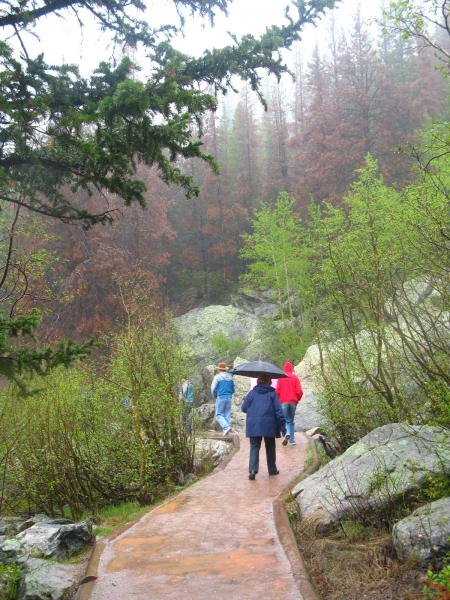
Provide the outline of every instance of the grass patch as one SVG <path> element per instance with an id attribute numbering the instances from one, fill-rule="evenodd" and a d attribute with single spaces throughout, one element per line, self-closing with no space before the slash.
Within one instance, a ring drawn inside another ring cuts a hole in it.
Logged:
<path id="1" fill-rule="evenodd" d="M 124 502 L 117 505 L 109 506 L 99 509 L 95 516 L 89 515 L 85 515 L 84 518 L 91 518 L 96 524 L 95 532 L 98 537 L 103 537 L 110 534 L 120 527 L 131 521 L 135 520 L 144 513 L 149 510 L 149 506 L 142 506 L 138 503 L 129 501 L 130 502 Z"/>
<path id="2" fill-rule="evenodd" d="M 6 564 L 0 564 L 0 600 L 14 600 L 17 598 L 21 576 L 21 567 L 16 564 L 4 565 Z"/>
<path id="3" fill-rule="evenodd" d="M 112 533 L 120 527 L 138 519 L 141 515 L 155 507 L 159 502 L 143 506 L 137 502 L 130 501 L 105 507 L 98 510 L 95 516 L 88 514 L 83 515 L 83 519 L 90 518 L 96 523 L 95 532 L 97 537 L 104 537 Z M 163 501 L 178 493 L 182 490 L 194 484 L 198 479 L 197 477 L 182 486 L 177 486 L 170 492 L 165 494 L 159 498 L 159 501 Z M 202 470 L 201 475 L 208 474 Z"/>
<path id="4" fill-rule="evenodd" d="M 305 470 L 312 466 L 312 465 L 314 461 L 314 457 L 312 449 L 309 446 L 307 449 L 306 456 L 305 460 L 304 467 Z"/>
<path id="5" fill-rule="evenodd" d="M 316 448 L 320 465 L 320 467 L 321 467 L 325 465 L 332 460 L 326 453 L 324 448 L 322 444 L 319 442 L 320 443 L 316 443 Z"/>

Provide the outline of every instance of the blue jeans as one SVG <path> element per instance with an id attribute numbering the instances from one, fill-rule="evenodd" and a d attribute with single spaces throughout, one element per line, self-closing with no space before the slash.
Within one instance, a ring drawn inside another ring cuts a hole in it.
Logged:
<path id="1" fill-rule="evenodd" d="M 259 454 L 262 440 L 262 436 L 250 436 L 249 472 L 258 473 L 259 467 Z M 277 470 L 276 463 L 276 446 L 274 437 L 264 437 L 266 453 L 266 457 L 268 472 L 271 474 L 275 474 Z"/>
<path id="2" fill-rule="evenodd" d="M 231 411 L 232 397 L 220 397 L 216 399 L 215 408 L 215 419 L 219 424 L 223 431 L 229 429 L 231 425 Z"/>
<path id="3" fill-rule="evenodd" d="M 287 402 L 285 403 L 281 403 L 281 407 L 284 415 L 285 416 L 287 432 L 290 436 L 289 443 L 295 443 L 295 425 L 294 420 L 297 404 L 292 402 Z"/>
<path id="4" fill-rule="evenodd" d="M 185 423 L 185 427 L 186 433 L 190 434 L 191 432 L 191 418 L 192 404 L 185 402 L 184 404 L 183 411 L 183 415 Z"/>

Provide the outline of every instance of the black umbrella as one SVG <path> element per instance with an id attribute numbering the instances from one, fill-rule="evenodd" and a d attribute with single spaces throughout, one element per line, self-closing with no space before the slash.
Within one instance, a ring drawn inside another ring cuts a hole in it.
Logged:
<path id="1" fill-rule="evenodd" d="M 262 374 L 266 374 L 270 376 L 274 379 L 280 378 L 284 378 L 288 377 L 283 371 L 272 363 L 258 360 L 241 364 L 234 368 L 231 372 L 233 374 L 256 378 Z"/>

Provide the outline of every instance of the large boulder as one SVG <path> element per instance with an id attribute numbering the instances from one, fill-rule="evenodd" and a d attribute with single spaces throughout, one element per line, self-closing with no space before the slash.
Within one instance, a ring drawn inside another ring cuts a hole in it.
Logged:
<path id="1" fill-rule="evenodd" d="M 312 428 L 320 426 L 325 421 L 318 408 L 318 404 L 319 386 L 315 372 L 319 365 L 320 358 L 319 347 L 316 345 L 312 345 L 307 350 L 302 361 L 293 369 L 300 379 L 303 391 L 303 396 L 297 407 L 295 417 L 295 431 L 306 431 Z"/>
<path id="2" fill-rule="evenodd" d="M 63 558 L 79 551 L 94 541 L 94 537 L 92 523 L 89 519 L 85 521 L 74 523 L 66 519 L 57 519 L 53 520 L 39 522 L 20 533 L 16 537 L 27 550 L 33 550 L 39 552 L 42 556 L 47 557 Z"/>
<path id="3" fill-rule="evenodd" d="M 410 516 L 394 524 L 392 531 L 392 540 L 398 555 L 402 558 L 408 558 L 424 560 L 444 555 L 450 548 L 450 498 L 444 498 L 416 509 Z"/>
<path id="4" fill-rule="evenodd" d="M 210 428 L 214 426 L 215 404 L 211 403 L 205 403 L 193 409 L 195 415 L 201 427 L 206 428 Z"/>
<path id="5" fill-rule="evenodd" d="M 228 441 L 217 439 L 204 438 L 197 441 L 195 447 L 194 468 L 197 472 L 201 467 L 205 461 L 211 461 L 213 467 L 218 465 L 232 449 L 232 444 Z"/>
<path id="6" fill-rule="evenodd" d="M 223 334 L 229 339 L 242 342 L 244 350 L 244 356 L 249 359 L 257 357 L 258 335 L 260 320 L 255 314 L 246 312 L 241 309 L 231 305 L 226 306 L 220 305 L 213 305 L 202 308 L 196 308 L 181 316 L 175 318 L 175 323 L 183 341 L 190 350 L 194 359 L 199 363 L 203 363 L 221 359 L 211 342 L 211 338 L 216 334 Z"/>
<path id="7" fill-rule="evenodd" d="M 6 538 L 2 536 L 0 540 L 0 563 L 7 564 L 15 562 L 18 557 L 24 552 L 23 545 L 20 541 L 15 538 Z"/>
<path id="8" fill-rule="evenodd" d="M 18 600 L 62 600 L 77 587 L 79 576 L 79 571 L 76 565 L 62 564 L 52 562 L 40 559 L 30 558 L 25 561 L 23 565 L 25 572 L 21 582 L 18 598 Z"/>
<path id="9" fill-rule="evenodd" d="M 417 490 L 430 475 L 450 474 L 450 433 L 442 428 L 427 426 L 412 426 L 396 423 L 377 428 L 365 436 L 341 455 L 301 482 L 292 490 L 303 517 L 313 520 L 320 528 L 337 523 L 340 519 L 356 516 L 363 516 L 373 509 L 385 507 L 396 502 L 410 493 Z"/>

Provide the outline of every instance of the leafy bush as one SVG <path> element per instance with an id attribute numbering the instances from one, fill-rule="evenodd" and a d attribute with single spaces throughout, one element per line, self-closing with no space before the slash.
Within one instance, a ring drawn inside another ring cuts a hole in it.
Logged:
<path id="1" fill-rule="evenodd" d="M 273 323 L 269 323 L 262 327 L 261 337 L 264 341 L 264 354 L 266 358 L 278 365 L 282 365 L 287 359 L 294 364 L 300 362 L 312 340 L 312 336 L 310 328 L 306 326 L 300 329 L 298 325 L 283 324 L 280 328 L 274 328 Z"/>
<path id="2" fill-rule="evenodd" d="M 229 362 L 233 361 L 238 356 L 241 354 L 245 347 L 244 343 L 241 339 L 234 337 L 225 335 L 224 331 L 214 334 L 210 338 L 210 342 L 215 356 Z"/>
<path id="3" fill-rule="evenodd" d="M 449 555 L 447 555 L 446 563 L 440 571 L 434 572 L 430 569 L 428 570 L 424 588 L 423 589 L 425 599 L 442 600 L 448 600 L 450 597 L 450 572 Z"/>
<path id="4" fill-rule="evenodd" d="M 44 512 L 51 515 L 64 515 L 68 510 L 74 518 L 79 518 L 86 510 L 94 514 L 103 506 L 128 501 L 146 504 L 165 494 L 176 483 L 180 469 L 184 472 L 192 470 L 195 432 L 186 430 L 184 410 L 176 392 L 177 384 L 186 374 L 185 356 L 177 341 L 169 319 L 153 313 L 131 320 L 124 332 L 113 337 L 109 345 L 109 358 L 103 367 L 95 369 L 93 365 L 69 369 L 57 368 L 46 378 L 35 378 L 31 384 L 40 391 L 25 399 L 18 388 L 13 385 L 2 391 L 0 397 L 2 425 L 0 436 L 0 462 L 3 474 L 0 498 L 0 509 L 9 512 Z"/>
<path id="5" fill-rule="evenodd" d="M 322 381 L 321 409 L 331 429 L 344 449 L 375 427 L 391 422 L 427 423 L 448 426 L 449 409 L 448 384 L 448 330 L 445 324 L 445 312 L 448 306 L 448 289 L 446 285 L 448 254 L 445 250 L 445 233 L 447 218 L 447 194 L 433 183 L 431 174 L 427 173 L 400 192 L 384 184 L 375 161 L 369 157 L 345 200 L 344 208 L 328 205 L 322 210 L 314 209 L 307 231 L 310 247 L 310 268 L 315 297 L 315 316 L 323 359 L 319 375 Z M 448 169 L 449 157 L 434 162 L 434 168 L 443 178 Z"/>

